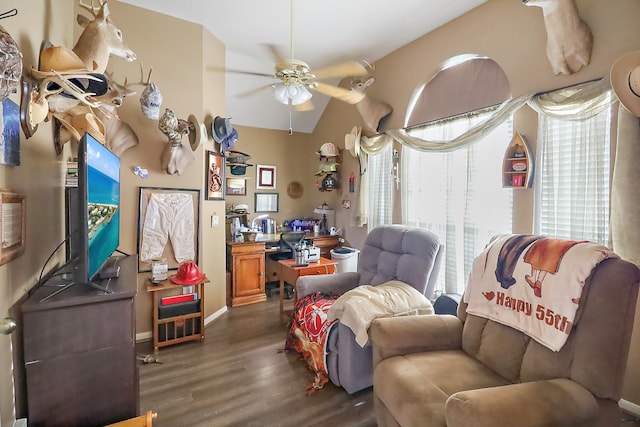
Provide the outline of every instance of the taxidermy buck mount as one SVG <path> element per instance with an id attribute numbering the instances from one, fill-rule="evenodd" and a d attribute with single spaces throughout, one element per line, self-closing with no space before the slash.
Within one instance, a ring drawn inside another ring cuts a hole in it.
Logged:
<path id="1" fill-rule="evenodd" d="M 554 74 L 572 74 L 589 64 L 593 45 L 593 37 L 590 28 L 580 17 L 575 0 L 522 0 L 522 3 L 528 6 L 536 6 L 542 8 L 547 37 L 546 53 Z"/>
<path id="2" fill-rule="evenodd" d="M 354 105 L 360 114 L 363 120 L 366 129 L 374 134 L 379 133 L 380 125 L 381 121 L 390 115 L 393 110 L 391 106 L 384 102 L 376 100 L 366 95 L 365 90 L 375 82 L 375 77 L 369 77 L 365 79 L 356 79 L 351 81 L 350 91 L 361 94 L 363 95 L 361 100 Z"/>
<path id="3" fill-rule="evenodd" d="M 79 14 L 76 19 L 78 24 L 84 29 L 78 40 L 72 50 L 74 51 L 83 62 L 89 71 L 97 73 L 104 73 L 108 65 L 109 59 L 111 55 L 121 58 L 129 62 L 135 61 L 137 58 L 136 54 L 124 44 L 122 31 L 111 21 L 109 8 L 106 1 L 100 0 L 99 4 L 96 8 L 92 0 L 90 5 L 79 1 L 79 7 L 91 13 L 92 19 Z"/>

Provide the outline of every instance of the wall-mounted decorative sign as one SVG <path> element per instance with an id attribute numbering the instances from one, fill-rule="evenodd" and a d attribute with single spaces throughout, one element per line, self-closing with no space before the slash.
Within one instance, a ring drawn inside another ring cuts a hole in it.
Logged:
<path id="1" fill-rule="evenodd" d="M 24 195 L 6 192 L 0 192 L 0 227 L 1 233 L 0 256 L 0 265 L 5 264 L 23 254 L 25 249 L 25 199 Z"/>
<path id="2" fill-rule="evenodd" d="M 206 185 L 205 200 L 223 200 L 224 198 L 225 175 L 224 160 L 224 156 L 212 151 L 205 151 L 207 165 L 206 172 Z"/>
<path id="3" fill-rule="evenodd" d="M 264 165 L 257 165 L 257 176 L 256 189 L 276 189 L 276 166 Z"/>

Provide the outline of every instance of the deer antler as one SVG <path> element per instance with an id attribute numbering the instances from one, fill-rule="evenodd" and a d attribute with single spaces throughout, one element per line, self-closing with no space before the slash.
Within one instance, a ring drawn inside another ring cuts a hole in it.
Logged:
<path id="1" fill-rule="evenodd" d="M 138 84 L 140 84 L 144 86 L 148 86 L 150 84 L 150 80 L 153 69 L 153 67 L 150 67 L 147 78 L 146 83 L 144 80 L 144 66 L 142 62 L 141 61 L 140 68 L 141 78 L 139 83 L 135 83 Z"/>
<path id="2" fill-rule="evenodd" d="M 94 1 L 92 0 L 91 1 L 91 5 L 86 4 L 81 0 L 79 0 L 79 7 L 86 10 L 87 11 L 95 18 L 97 17 L 99 12 L 103 5 L 104 5 L 105 1 L 101 0 L 99 0 L 99 7 L 96 8 L 94 5 Z"/>

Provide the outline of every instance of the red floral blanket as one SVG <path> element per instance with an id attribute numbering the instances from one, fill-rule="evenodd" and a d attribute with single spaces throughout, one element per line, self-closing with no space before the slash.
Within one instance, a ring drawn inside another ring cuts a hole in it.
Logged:
<path id="1" fill-rule="evenodd" d="M 328 380 L 328 374 L 326 366 L 326 349 L 328 333 L 331 327 L 337 320 L 328 321 L 328 309 L 340 295 L 328 295 L 320 293 L 315 293 L 304 297 L 296 302 L 292 319 L 292 323 L 288 333 L 285 345 L 285 351 L 298 353 L 307 363 L 309 367 L 315 374 L 314 382 L 306 388 L 310 394 L 322 387 Z"/>

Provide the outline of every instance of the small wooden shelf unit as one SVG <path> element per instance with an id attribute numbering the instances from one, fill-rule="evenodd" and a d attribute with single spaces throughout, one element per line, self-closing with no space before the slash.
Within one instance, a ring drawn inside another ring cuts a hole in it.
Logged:
<path id="1" fill-rule="evenodd" d="M 526 141 L 523 136 L 516 132 L 513 137 L 505 153 L 503 162 L 502 175 L 502 182 L 503 188 L 530 188 L 533 180 L 534 166 L 534 162 L 532 153 Z"/>
<path id="2" fill-rule="evenodd" d="M 205 339 L 204 326 L 204 305 L 205 301 L 204 284 L 210 282 L 206 277 L 203 280 L 192 285 L 197 295 L 197 299 L 193 301 L 192 307 L 180 311 L 176 314 L 164 316 L 160 312 L 161 306 L 159 293 L 171 290 L 181 289 L 185 286 L 175 284 L 169 281 L 156 285 L 148 281 L 146 291 L 153 293 L 153 332 L 154 352 L 158 351 L 160 347 L 191 341 L 202 341 Z M 168 305 L 161 308 L 172 307 Z"/>

